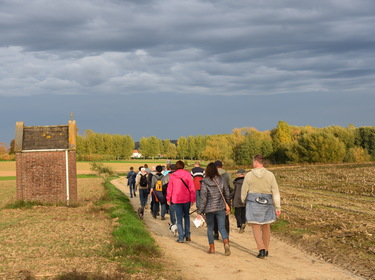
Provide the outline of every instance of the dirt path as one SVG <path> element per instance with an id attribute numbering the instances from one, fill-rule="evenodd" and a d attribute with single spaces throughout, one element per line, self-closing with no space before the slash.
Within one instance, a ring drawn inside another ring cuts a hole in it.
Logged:
<path id="1" fill-rule="evenodd" d="M 196 228 L 191 222 L 191 235 L 192 241 L 181 244 L 177 243 L 176 239 L 169 230 L 168 224 L 169 220 L 169 216 L 167 214 L 167 220 L 153 219 L 148 209 L 145 212 L 144 222 L 165 254 L 175 261 L 176 266 L 180 269 L 185 278 L 189 280 L 228 280 L 232 279 L 241 280 L 257 279 L 258 280 L 269 279 L 308 280 L 331 280 L 364 279 L 354 275 L 347 271 L 309 255 L 296 248 L 294 248 L 278 239 L 271 236 L 271 241 L 270 256 L 265 259 L 256 259 L 257 251 L 251 230 L 247 227 L 244 234 L 239 234 L 235 226 L 235 218 L 231 214 L 231 230 L 230 234 L 231 250 L 232 254 L 228 258 L 224 254 L 224 248 L 220 240 L 215 244 L 216 248 L 216 254 L 212 255 L 207 255 L 208 244 L 206 232 L 206 228 Z M 129 190 L 126 186 L 126 178 L 121 178 L 111 181 L 115 186 L 127 195 L 129 195 Z M 139 196 L 130 199 L 135 210 L 139 205 Z M 192 220 L 196 216 L 192 214 Z"/>

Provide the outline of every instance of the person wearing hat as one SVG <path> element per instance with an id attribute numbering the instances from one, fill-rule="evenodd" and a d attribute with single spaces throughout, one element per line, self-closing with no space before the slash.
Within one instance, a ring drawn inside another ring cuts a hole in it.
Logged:
<path id="1" fill-rule="evenodd" d="M 233 183 L 231 177 L 232 176 L 228 173 L 227 173 L 225 169 L 223 169 L 223 163 L 219 160 L 218 160 L 214 163 L 218 170 L 219 174 L 226 182 L 229 188 L 232 197 L 233 195 L 234 188 Z M 217 241 L 219 238 L 219 234 L 217 221 L 215 218 L 214 223 L 214 237 Z M 226 215 L 225 220 L 225 226 L 228 236 L 229 236 L 230 225 L 229 222 L 229 215 Z M 231 205 L 230 203 L 227 204 Z"/>
<path id="2" fill-rule="evenodd" d="M 232 205 L 235 209 L 235 216 L 237 224 L 237 228 L 239 228 L 239 233 L 243 233 L 246 226 L 246 204 L 241 201 L 241 193 L 242 185 L 244 180 L 245 174 L 246 173 L 244 169 L 239 169 L 237 172 L 237 178 L 233 181 L 234 189 L 232 200 Z"/>

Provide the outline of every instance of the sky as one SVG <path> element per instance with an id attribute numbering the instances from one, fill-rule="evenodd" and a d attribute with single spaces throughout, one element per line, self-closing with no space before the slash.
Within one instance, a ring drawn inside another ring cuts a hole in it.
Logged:
<path id="1" fill-rule="evenodd" d="M 99 133 L 130 135 L 136 142 L 142 137 L 155 136 L 162 139 L 177 139 L 182 136 L 229 134 L 234 128 L 254 127 L 261 131 L 273 129 L 282 119 L 291 125 L 321 127 L 335 125 L 374 126 L 375 108 L 375 0 L 285 0 L 281 1 L 261 0 L 212 1 L 208 0 L 166 0 L 160 1 L 128 0 L 0 0 L 0 141 L 9 144 L 14 137 L 16 121 L 23 121 L 25 126 L 66 125 L 72 112 L 81 136 L 87 128 Z"/>

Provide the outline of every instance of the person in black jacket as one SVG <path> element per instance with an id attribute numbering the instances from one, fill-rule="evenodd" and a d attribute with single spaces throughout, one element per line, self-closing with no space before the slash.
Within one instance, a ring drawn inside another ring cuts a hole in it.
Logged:
<path id="1" fill-rule="evenodd" d="M 245 174 L 246 173 L 244 169 L 239 169 L 237 173 L 237 178 L 233 181 L 234 189 L 232 200 L 232 205 L 235 209 L 235 216 L 237 223 L 237 228 L 239 228 L 239 233 L 243 233 L 246 226 L 246 204 L 241 202 L 241 193 L 242 185 L 244 180 Z"/>

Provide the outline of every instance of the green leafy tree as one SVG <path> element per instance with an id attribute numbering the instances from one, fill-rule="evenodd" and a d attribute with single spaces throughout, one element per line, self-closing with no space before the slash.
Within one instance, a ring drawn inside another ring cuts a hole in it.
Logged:
<path id="1" fill-rule="evenodd" d="M 103 137 L 101 134 L 95 133 L 91 133 L 87 135 L 86 140 L 87 150 L 88 154 L 104 154 L 105 148 L 103 141 Z"/>
<path id="2" fill-rule="evenodd" d="M 147 158 L 151 157 L 152 153 L 151 150 L 152 148 L 148 138 L 144 137 L 142 137 L 139 142 L 139 151 L 142 155 L 143 157 Z"/>
<path id="3" fill-rule="evenodd" d="M 77 134 L 76 141 L 76 151 L 77 155 L 81 155 L 88 154 L 87 145 L 86 141 L 82 136 L 78 135 Z"/>
<path id="4" fill-rule="evenodd" d="M 146 158 L 154 158 L 158 156 L 162 153 L 162 141 L 154 136 L 148 137 L 150 138 L 142 137 L 140 140 L 140 147 L 139 149 L 142 155 Z"/>
<path id="5" fill-rule="evenodd" d="M 356 133 L 355 128 L 351 127 L 345 128 L 346 127 L 334 126 L 330 126 L 322 129 L 322 131 L 331 134 L 336 137 L 342 142 L 345 144 L 347 149 L 353 148 L 355 145 Z"/>
<path id="6" fill-rule="evenodd" d="M 346 153 L 346 149 L 345 144 L 331 134 L 324 132 L 320 131 L 320 132 L 311 133 L 303 135 L 300 139 L 298 147 L 301 161 L 310 163 L 321 162 L 339 162 L 343 161 Z"/>
<path id="7" fill-rule="evenodd" d="M 204 159 L 211 160 L 215 160 L 220 159 L 224 161 L 226 161 L 231 160 L 232 156 L 232 147 L 229 140 L 229 137 L 222 135 L 213 135 L 215 136 L 210 136 L 206 141 L 206 145 L 205 149 L 202 153 L 202 158 Z"/>
<path id="8" fill-rule="evenodd" d="M 154 136 L 151 136 L 149 139 L 149 144 L 151 147 L 151 154 L 150 156 L 154 159 L 156 157 L 160 156 L 160 155 L 162 151 L 162 140 L 161 140 Z"/>
<path id="9" fill-rule="evenodd" d="M 375 127 L 361 127 L 356 130 L 356 140 L 355 142 L 356 146 L 363 147 L 361 148 L 366 149 L 371 156 L 374 161 L 375 157 Z"/>
<path id="10" fill-rule="evenodd" d="M 202 136 L 202 135 L 199 135 L 195 136 L 190 136 L 187 138 L 188 144 L 188 155 L 187 157 L 191 159 L 199 159 L 201 158 L 201 154 L 205 147 L 205 137 Z"/>
<path id="11" fill-rule="evenodd" d="M 197 150 L 195 138 L 194 136 L 189 136 L 187 137 L 188 147 L 188 153 L 187 157 L 191 159 L 196 159 L 197 157 Z"/>
<path id="12" fill-rule="evenodd" d="M 111 142 L 108 150 L 108 154 L 113 155 L 114 155 L 116 159 L 125 158 L 129 158 L 129 156 L 130 156 L 128 152 L 129 150 L 127 146 L 127 140 L 125 136 L 122 136 L 117 134 L 111 136 Z"/>
<path id="13" fill-rule="evenodd" d="M 124 158 L 130 158 L 132 155 L 135 148 L 135 143 L 133 138 L 129 135 L 125 135 L 123 136 L 124 148 Z"/>
<path id="14" fill-rule="evenodd" d="M 369 161 L 371 160 L 371 156 L 368 154 L 367 150 L 362 148 L 363 147 L 354 147 L 349 149 L 344 159 L 344 162 L 364 162 Z"/>
<path id="15" fill-rule="evenodd" d="M 256 154 L 254 151 L 252 151 L 255 145 L 255 141 L 254 139 L 250 137 L 246 137 L 246 139 L 241 143 L 234 148 L 234 160 L 237 164 L 242 165 L 247 165 L 251 164 L 253 156 Z"/>
<path id="16" fill-rule="evenodd" d="M 165 139 L 163 145 L 164 143 L 164 154 L 167 158 L 171 159 L 175 159 L 177 156 L 177 149 L 175 144 L 171 143 L 169 139 Z"/>
<path id="17" fill-rule="evenodd" d="M 233 147 L 234 155 L 234 161 L 238 164 L 243 165 L 247 165 L 251 164 L 254 156 L 258 154 L 262 154 L 263 156 L 268 158 L 272 155 L 273 151 L 272 139 L 269 131 L 261 132 L 254 128 L 249 128 L 243 136 L 241 140 L 242 142 L 237 145 Z"/>
<path id="18" fill-rule="evenodd" d="M 263 132 L 263 134 L 261 148 L 261 153 L 264 157 L 269 158 L 270 158 L 273 153 L 273 144 L 271 136 L 269 131 L 267 131 Z"/>
<path id="19" fill-rule="evenodd" d="M 169 144 L 171 144 L 171 143 L 170 139 L 164 139 L 163 142 L 163 147 L 162 152 L 165 156 L 168 152 Z"/>
<path id="20" fill-rule="evenodd" d="M 186 137 L 180 137 L 177 142 L 177 152 L 179 157 L 183 159 L 184 159 L 189 156 L 189 145 Z"/>
<path id="21" fill-rule="evenodd" d="M 202 152 L 203 152 L 206 146 L 206 137 L 201 135 L 197 135 L 195 138 L 196 155 L 195 153 L 196 160 L 197 159 L 201 159 Z"/>
<path id="22" fill-rule="evenodd" d="M 272 133 L 273 145 L 274 155 L 277 162 L 285 163 L 288 160 L 286 151 L 287 152 L 288 148 L 292 142 L 292 138 L 291 129 L 289 125 L 289 124 L 284 121 L 279 121 L 278 126 L 274 129 Z"/>
<path id="23" fill-rule="evenodd" d="M 14 152 L 15 148 L 15 139 L 13 139 L 10 143 L 10 148 L 9 153 L 10 155 L 15 154 L 15 150 Z"/>
<path id="24" fill-rule="evenodd" d="M 163 144 L 163 140 L 159 138 L 157 138 L 157 142 L 159 154 L 158 155 L 160 158 L 163 154 L 164 147 Z"/>
<path id="25" fill-rule="evenodd" d="M 133 152 L 134 148 L 134 140 L 128 135 L 118 135 L 102 134 L 96 133 L 90 130 L 83 136 L 77 135 L 76 143 L 77 145 L 77 155 L 81 156 L 86 155 L 104 155 L 108 158 L 113 158 L 117 159 L 122 158 L 130 158 Z"/>
<path id="26" fill-rule="evenodd" d="M 277 126 L 273 137 L 273 141 L 274 141 L 276 145 L 281 145 L 289 143 L 292 141 L 291 130 L 289 124 L 284 121 L 279 121 L 278 126 Z"/>

